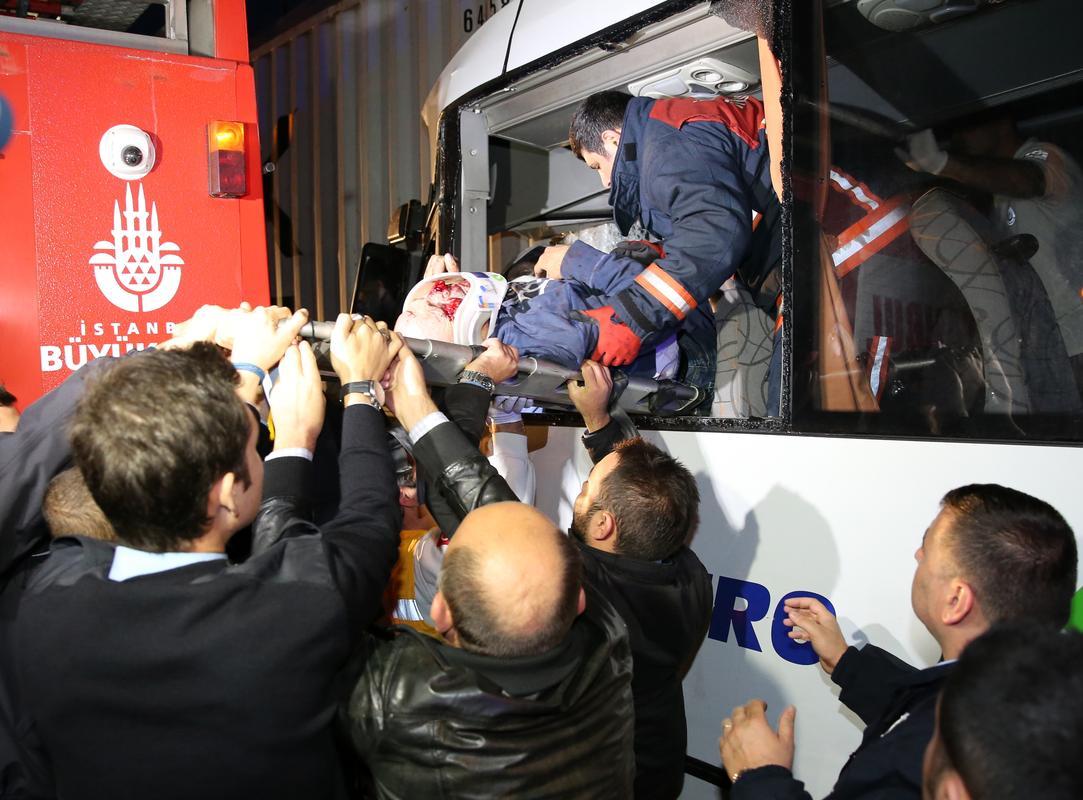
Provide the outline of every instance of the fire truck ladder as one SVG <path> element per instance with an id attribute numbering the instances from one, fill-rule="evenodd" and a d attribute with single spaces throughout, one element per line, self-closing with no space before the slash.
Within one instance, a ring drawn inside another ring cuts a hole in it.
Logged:
<path id="1" fill-rule="evenodd" d="M 688 414 L 703 400 L 704 392 L 699 388 L 675 381 L 629 377 L 618 370 L 613 370 L 614 387 L 612 403 L 630 414 L 665 416 Z M 516 377 L 497 386 L 496 394 L 531 399 L 535 406 L 562 410 L 573 408 L 566 389 L 568 381 L 581 379 L 579 371 L 533 357 L 525 357 L 519 360 L 519 371 Z M 430 386 L 446 386 L 456 383 L 464 367 L 485 349 L 479 346 L 457 345 L 440 341 L 405 337 L 406 344 L 419 359 Z M 328 377 L 335 377 L 329 367 L 329 342 L 334 323 L 317 321 L 306 324 L 300 335 L 313 343 L 323 374 Z"/>

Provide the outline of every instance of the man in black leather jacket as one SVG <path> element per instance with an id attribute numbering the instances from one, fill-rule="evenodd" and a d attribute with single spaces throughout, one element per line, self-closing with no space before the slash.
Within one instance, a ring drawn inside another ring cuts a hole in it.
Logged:
<path id="1" fill-rule="evenodd" d="M 363 653 L 364 666 L 342 715 L 355 750 L 368 765 L 378 797 L 571 797 L 624 798 L 631 795 L 633 781 L 631 659 L 626 628 L 611 605 L 580 580 L 581 566 L 575 547 L 539 511 L 512 501 L 515 495 L 484 457 L 430 401 L 417 360 L 404 349 L 394 372 L 390 394 L 396 414 L 414 442 L 414 455 L 434 487 L 463 519 L 446 553 L 432 613 L 444 642 L 398 627 L 387 640 L 370 639 Z"/>

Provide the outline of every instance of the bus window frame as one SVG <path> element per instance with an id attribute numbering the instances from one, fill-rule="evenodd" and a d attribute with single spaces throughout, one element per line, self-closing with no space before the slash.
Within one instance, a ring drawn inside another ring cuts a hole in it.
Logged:
<path id="1" fill-rule="evenodd" d="M 875 439 L 1077 446 L 1083 442 L 1083 416 L 1031 415 L 1021 418 L 1027 430 L 1012 425 L 1011 419 L 986 415 L 959 421 L 949 436 L 916 429 L 904 420 L 873 413 L 820 411 L 812 407 L 811 380 L 814 374 L 812 336 L 816 323 L 815 269 L 795 269 L 796 264 L 814 265 L 819 257 L 819 228 L 809 206 L 793 197 L 791 174 L 805 166 L 812 148 L 797 148 L 794 131 L 819 123 L 812 108 L 784 102 L 783 237 L 782 287 L 787 300 L 787 322 L 782 335 L 782 407 L 780 416 L 737 418 L 689 416 L 637 416 L 635 422 L 641 430 L 700 432 L 761 433 Z M 440 190 L 435 202 L 436 252 L 459 253 L 462 218 L 460 117 L 483 99 L 504 90 L 507 86 L 595 47 L 611 45 L 656 22 L 697 5 L 699 0 L 671 0 L 633 19 L 608 28 L 534 62 L 504 73 L 449 104 L 440 114 L 435 181 Z M 783 2 L 779 4 L 789 16 L 780 35 L 784 97 L 809 96 L 812 76 L 808 70 L 795 70 L 792 66 L 815 56 L 810 38 L 799 35 L 809 27 L 817 3 Z M 583 427 L 580 415 L 572 411 L 547 411 L 528 415 L 529 423 L 565 427 Z"/>

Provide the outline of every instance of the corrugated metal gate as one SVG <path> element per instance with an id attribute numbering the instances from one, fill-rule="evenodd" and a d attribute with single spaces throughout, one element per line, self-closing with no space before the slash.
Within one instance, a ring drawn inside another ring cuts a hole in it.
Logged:
<path id="1" fill-rule="evenodd" d="M 264 177 L 268 210 L 267 223 L 271 297 L 276 303 L 306 307 L 319 319 L 331 318 L 349 303 L 361 248 L 366 241 L 385 242 L 390 211 L 414 197 L 427 202 L 432 173 L 427 141 L 420 117 L 421 105 L 445 64 L 477 25 L 478 14 L 491 4 L 477 0 L 346 0 L 331 7 L 253 51 L 263 163 L 275 165 Z"/>

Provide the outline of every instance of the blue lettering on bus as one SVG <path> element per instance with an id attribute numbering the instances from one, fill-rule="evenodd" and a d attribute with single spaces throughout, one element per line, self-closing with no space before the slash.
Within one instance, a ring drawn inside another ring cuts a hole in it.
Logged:
<path id="1" fill-rule="evenodd" d="M 721 642 L 728 642 L 732 630 L 734 642 L 740 647 L 759 652 L 763 650 L 752 624 L 767 617 L 771 604 L 770 591 L 764 586 L 754 582 L 719 576 L 714 607 L 708 637 Z M 771 623 L 771 644 L 776 653 L 785 660 L 796 665 L 809 665 L 817 663 L 817 656 L 809 644 L 796 642 L 788 637 L 789 628 L 782 623 L 786 616 L 784 609 L 785 601 L 794 597 L 811 597 L 820 601 L 834 615 L 834 605 L 825 597 L 812 591 L 798 590 L 784 595 L 775 605 Z M 738 600 L 743 600 L 742 607 L 738 607 Z"/>

